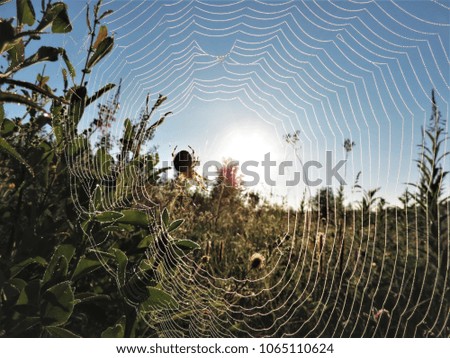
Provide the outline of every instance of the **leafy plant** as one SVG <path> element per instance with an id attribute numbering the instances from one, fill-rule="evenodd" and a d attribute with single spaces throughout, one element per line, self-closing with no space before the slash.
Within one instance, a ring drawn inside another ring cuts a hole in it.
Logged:
<path id="1" fill-rule="evenodd" d="M 93 151 L 88 132 L 78 133 L 80 121 L 87 107 L 113 88 L 115 84 L 107 84 L 91 95 L 87 91 L 87 75 L 112 49 L 115 42 L 105 26 L 100 23 L 111 11 L 101 12 L 101 0 L 87 14 L 90 43 L 80 82 L 76 84 L 76 72 L 63 48 L 41 46 L 33 55 L 25 56 L 31 42 L 38 42 L 49 27 L 54 34 L 72 31 L 66 4 L 61 2 L 43 4 L 42 17 L 37 20 L 32 1 L 17 1 L 17 19 L 10 21 L 0 20 L 1 33 L 0 50 L 7 53 L 5 71 L 0 73 L 0 167 L 2 177 L 0 215 L 5 225 L 0 225 L 0 320 L 2 328 L 0 335 L 13 337 L 28 336 L 76 337 L 81 336 L 130 337 L 147 330 L 141 319 L 146 312 L 176 308 L 177 302 L 159 287 L 155 272 L 163 268 L 173 270 L 189 252 L 199 247 L 194 242 L 175 240 L 171 235 L 183 222 L 179 220 L 168 222 L 168 211 L 163 211 L 160 220 L 147 210 L 132 207 L 136 188 L 130 187 L 137 170 L 148 185 L 154 185 L 163 169 L 156 169 L 158 155 L 141 155 L 142 148 L 165 117 L 154 123 L 149 123 L 150 116 L 167 98 L 160 96 L 151 110 L 145 112 L 139 123 L 133 126 L 127 120 L 122 138 L 123 157 L 116 161 L 109 152 L 111 148 L 103 146 Z M 50 77 L 43 72 L 37 75 L 35 83 L 15 80 L 14 75 L 29 66 L 59 60 L 64 61 L 62 93 L 54 92 L 49 86 Z M 9 119 L 5 110 L 7 104 L 23 104 L 23 116 Z M 94 168 L 88 179 L 72 173 L 84 173 L 85 168 Z M 108 272 L 111 267 L 117 272 L 117 281 Z M 151 251 L 158 254 L 158 259 L 148 260 Z M 126 312 L 126 319 L 118 312 Z M 69 88 L 69 76 L 73 84 Z M 124 200 L 130 203 L 123 207 Z M 21 88 L 21 94 L 14 93 Z"/>
<path id="2" fill-rule="evenodd" d="M 449 172 L 444 170 L 443 166 L 445 158 L 450 152 L 445 150 L 446 134 L 444 130 L 445 126 L 445 120 L 443 119 L 436 103 L 434 89 L 431 94 L 432 112 L 428 127 L 422 132 L 422 142 L 419 146 L 419 159 L 416 161 L 420 176 L 419 184 L 412 184 L 417 190 L 415 200 L 420 209 L 420 213 L 423 224 L 423 228 L 420 233 L 426 238 L 427 245 L 432 248 L 432 252 L 436 254 L 438 267 L 445 272 L 447 264 L 448 242 L 447 236 L 448 224 L 447 226 L 448 212 L 445 206 L 449 199 L 444 190 L 445 179 Z"/>

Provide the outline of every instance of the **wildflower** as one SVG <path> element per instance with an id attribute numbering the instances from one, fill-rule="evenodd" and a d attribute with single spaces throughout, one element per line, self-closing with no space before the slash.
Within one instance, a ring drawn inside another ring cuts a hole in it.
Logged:
<path id="1" fill-rule="evenodd" d="M 265 259 L 264 256 L 259 253 L 254 253 L 250 258 L 250 263 L 251 269 L 262 269 L 264 266 Z"/>
<path id="2" fill-rule="evenodd" d="M 226 161 L 219 169 L 219 181 L 230 187 L 237 188 L 241 185 L 241 179 L 239 175 L 238 174 L 238 167 L 237 162 L 233 161 Z"/>
<path id="3" fill-rule="evenodd" d="M 8 189 L 13 190 L 15 188 L 15 184 L 14 183 L 10 183 L 8 186 Z"/>

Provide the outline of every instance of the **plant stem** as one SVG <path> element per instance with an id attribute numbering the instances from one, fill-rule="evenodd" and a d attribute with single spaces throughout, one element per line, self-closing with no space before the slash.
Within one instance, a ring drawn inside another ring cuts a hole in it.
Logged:
<path id="1" fill-rule="evenodd" d="M 87 67 L 90 57 L 93 52 L 93 46 L 95 39 L 96 33 L 96 29 L 99 22 L 98 23 L 97 13 L 95 13 L 94 16 L 94 23 L 93 28 L 90 34 L 91 37 L 87 55 L 84 68 L 82 72 L 82 77 L 79 86 L 83 86 L 84 80 L 87 73 Z M 89 6 L 87 10 L 88 12 L 89 10 Z"/>

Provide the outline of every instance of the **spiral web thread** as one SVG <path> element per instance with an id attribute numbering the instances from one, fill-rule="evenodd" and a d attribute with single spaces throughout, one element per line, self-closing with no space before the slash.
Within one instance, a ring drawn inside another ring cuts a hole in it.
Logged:
<path id="1" fill-rule="evenodd" d="M 278 137 L 298 129 L 301 134 L 300 157 L 304 159 L 323 151 L 323 143 L 341 156 L 344 138 L 353 138 L 358 145 L 349 153 L 349 178 L 356 178 L 359 170 L 363 171 L 364 187 L 391 187 L 398 197 L 406 182 L 415 182 L 416 144 L 421 141 L 414 129 L 428 123 L 430 89 L 434 87 L 443 118 L 448 118 L 449 78 L 449 5 L 443 1 L 425 2 L 428 13 L 420 13 L 414 2 L 230 1 L 112 1 L 103 5 L 115 11 L 107 20 L 108 29 L 114 33 L 117 45 L 109 59 L 101 63 L 90 79 L 90 85 L 123 81 L 120 118 L 133 117 L 142 106 L 142 93 L 161 93 L 170 98 L 158 111 L 182 114 L 190 110 L 192 103 L 238 103 L 275 128 Z M 340 242 L 328 231 L 329 221 L 319 221 L 307 213 L 290 215 L 286 235 L 264 252 L 266 260 L 264 269 L 249 272 L 246 279 L 216 276 L 204 269 L 192 255 L 185 257 L 172 276 L 160 277 L 161 288 L 175 297 L 180 306 L 177 310 L 160 309 L 145 316 L 145 320 L 163 336 L 216 337 L 250 336 L 285 337 L 353 336 L 362 332 L 364 336 L 407 335 L 448 335 L 448 266 L 443 276 L 433 271 L 430 250 L 418 234 L 425 228 L 405 229 L 417 225 L 417 208 L 410 208 L 403 219 L 394 209 L 388 215 L 398 215 L 394 238 L 387 234 L 392 219 L 380 212 L 363 224 L 359 232 L 346 224 L 354 212 L 340 224 L 345 235 L 348 254 L 342 261 L 343 273 L 339 273 Z M 153 208 L 154 199 L 146 190 L 146 184 L 137 172 L 130 180 L 133 202 L 112 201 L 107 192 L 101 193 L 104 210 L 120 210 L 136 203 L 158 224 L 160 220 Z M 83 168 L 67 153 L 73 184 L 91 182 L 93 168 Z M 443 247 L 448 253 L 449 229 L 448 220 L 441 232 Z M 207 49 L 218 40 L 223 43 L 224 53 L 211 52 Z M 149 258 L 159 255 L 158 247 L 150 245 L 147 254 Z M 164 266 L 177 258 L 170 250 L 163 259 Z M 93 200 L 96 193 L 86 184 L 85 191 Z M 415 313 L 418 307 L 428 307 L 419 318 Z M 84 117 L 96 117 L 95 109 L 89 109 Z M 121 134 L 123 122 L 110 130 Z M 438 13 L 448 15 L 441 21 L 431 16 Z M 117 271 L 105 264 L 111 275 L 117 276 Z M 430 281 L 434 290 L 425 292 L 424 288 Z M 418 262 L 424 260 L 427 264 L 419 269 Z M 79 207 L 80 214 L 91 209 Z M 92 247 L 99 244 L 91 237 Z M 79 202 L 74 191 L 74 203 Z"/>

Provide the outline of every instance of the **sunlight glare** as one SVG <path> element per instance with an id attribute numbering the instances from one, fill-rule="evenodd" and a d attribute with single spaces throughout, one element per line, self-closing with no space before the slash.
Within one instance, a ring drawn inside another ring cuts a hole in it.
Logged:
<path id="1" fill-rule="evenodd" d="M 221 145 L 219 147 L 221 156 L 225 159 L 232 159 L 240 162 L 240 166 L 245 161 L 256 161 L 260 163 L 264 160 L 264 155 L 269 152 L 273 158 L 275 155 L 277 141 L 275 137 L 266 131 L 252 126 L 232 129 L 223 137 Z"/>

